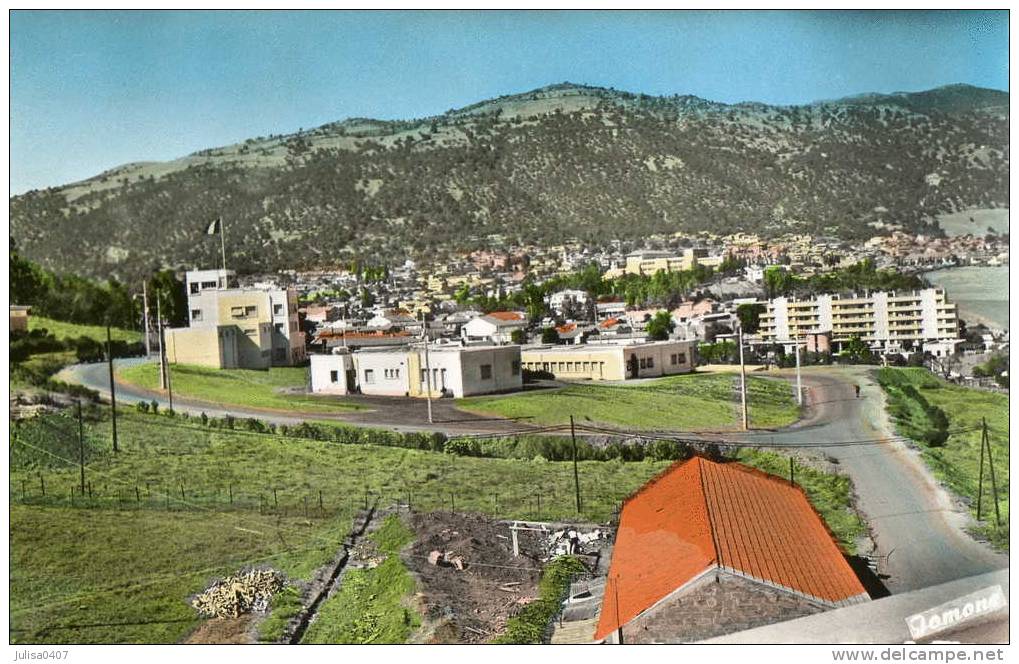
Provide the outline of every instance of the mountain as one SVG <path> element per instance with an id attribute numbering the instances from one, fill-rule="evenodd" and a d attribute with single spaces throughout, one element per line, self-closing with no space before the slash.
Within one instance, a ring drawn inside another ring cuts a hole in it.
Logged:
<path id="1" fill-rule="evenodd" d="M 1008 207 L 1008 93 L 956 85 L 918 93 L 872 94 L 799 106 L 773 106 L 752 102 L 724 104 L 689 96 L 658 97 L 566 83 L 484 101 L 433 117 L 403 121 L 351 119 L 285 135 L 273 135 L 206 150 L 172 161 L 128 164 L 79 182 L 11 198 L 11 234 L 24 254 L 52 269 L 131 279 L 158 267 L 185 267 L 218 264 L 218 242 L 200 233 L 211 218 L 224 217 L 232 266 L 245 271 L 340 266 L 355 257 L 368 262 L 401 262 L 407 257 L 442 258 L 447 252 L 485 246 L 495 234 L 512 243 L 631 240 L 656 232 L 809 232 L 862 240 L 889 224 L 916 231 L 938 232 L 931 219 L 937 214 L 975 207 Z"/>

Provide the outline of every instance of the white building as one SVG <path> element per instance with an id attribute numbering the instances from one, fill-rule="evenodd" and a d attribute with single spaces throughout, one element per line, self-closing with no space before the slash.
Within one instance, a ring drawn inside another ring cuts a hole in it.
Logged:
<path id="1" fill-rule="evenodd" d="M 517 330 L 524 330 L 527 326 L 527 320 L 526 315 L 520 312 L 506 311 L 499 311 L 480 316 L 470 321 L 464 325 L 461 331 L 462 337 L 466 342 L 484 342 L 498 344 L 507 344 L 512 343 L 512 333 Z"/>
<path id="2" fill-rule="evenodd" d="M 370 349 L 311 356 L 312 392 L 331 394 L 345 394 L 357 391 L 370 395 L 423 397 L 428 395 L 428 370 L 431 369 L 431 391 L 433 397 L 451 396 L 455 398 L 490 393 L 514 391 L 523 388 L 519 346 L 488 346 L 464 347 L 453 345 L 431 344 L 426 358 L 423 346 L 386 349 Z"/>
<path id="3" fill-rule="evenodd" d="M 895 350 L 908 346 L 918 346 L 925 342 L 956 339 L 959 331 L 955 304 L 949 303 L 944 290 L 938 287 L 909 292 L 875 292 L 862 297 L 855 296 L 823 295 L 808 300 L 780 297 L 766 304 L 766 310 L 761 316 L 760 334 L 764 342 L 783 342 L 803 339 L 807 333 L 831 330 L 833 343 L 839 345 L 856 336 L 876 349 Z"/>
<path id="4" fill-rule="evenodd" d="M 573 311 L 586 312 L 588 306 L 590 301 L 590 297 L 586 291 L 574 289 L 567 289 L 554 293 L 549 296 L 548 303 L 550 309 L 560 316 L 564 316 L 568 309 Z"/>

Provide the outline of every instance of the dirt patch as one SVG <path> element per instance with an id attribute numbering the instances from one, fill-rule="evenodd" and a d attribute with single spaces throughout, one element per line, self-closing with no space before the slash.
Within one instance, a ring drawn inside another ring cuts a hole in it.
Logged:
<path id="1" fill-rule="evenodd" d="M 222 618 L 215 618 L 205 621 L 182 642 L 186 644 L 247 644 L 255 642 L 252 635 L 257 616 L 253 614 L 244 614 L 238 617 Z"/>
<path id="2" fill-rule="evenodd" d="M 488 641 L 504 631 L 508 619 L 537 596 L 537 584 L 540 577 L 542 549 L 540 538 L 529 532 L 519 533 L 520 556 L 514 557 L 508 526 L 479 515 L 435 512 L 426 514 L 415 513 L 409 518 L 417 539 L 403 559 L 414 575 L 420 592 L 416 600 L 423 618 L 420 641 L 430 643 L 479 643 Z M 431 565 L 428 559 L 432 551 L 449 552 L 464 559 L 464 570 L 459 570 L 453 565 Z"/>

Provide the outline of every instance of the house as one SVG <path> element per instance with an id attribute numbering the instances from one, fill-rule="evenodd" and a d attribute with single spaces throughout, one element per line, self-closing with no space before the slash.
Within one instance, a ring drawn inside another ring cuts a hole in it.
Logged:
<path id="1" fill-rule="evenodd" d="M 512 336 L 514 331 L 526 329 L 528 323 L 526 315 L 522 312 L 506 311 L 497 311 L 477 317 L 464 325 L 461 331 L 462 338 L 466 342 L 483 342 L 499 344 L 507 344 L 512 343 Z"/>
<path id="2" fill-rule="evenodd" d="M 311 356 L 312 392 L 331 394 L 344 394 L 357 391 L 369 395 L 425 397 L 429 394 L 429 376 L 432 398 L 451 396 L 455 398 L 483 394 L 514 391 L 522 388 L 522 376 L 519 346 L 482 346 L 466 347 L 450 344 L 429 344 L 427 355 L 423 346 L 351 350 L 338 348 L 334 353 Z"/>
<path id="3" fill-rule="evenodd" d="M 10 332 L 28 332 L 28 327 L 29 315 L 31 307 L 20 305 L 10 305 Z"/>
<path id="4" fill-rule="evenodd" d="M 671 311 L 671 315 L 675 323 L 679 325 L 689 322 L 693 319 L 704 315 L 713 313 L 717 307 L 717 302 L 711 299 L 704 299 L 697 301 L 686 301 L 679 304 L 676 308 Z"/>
<path id="5" fill-rule="evenodd" d="M 313 305 L 305 308 L 303 311 L 306 321 L 320 325 L 329 322 L 334 322 L 339 320 L 341 316 L 341 311 L 340 307 L 333 305 L 325 305 L 319 306 Z"/>
<path id="6" fill-rule="evenodd" d="M 367 325 L 369 328 L 386 330 L 398 330 L 410 327 L 420 326 L 420 321 L 411 315 L 406 311 L 398 309 L 384 310 L 377 312 L 374 317 L 368 320 Z"/>
<path id="7" fill-rule="evenodd" d="M 305 336 L 299 324 L 297 291 L 292 288 L 280 288 L 269 285 L 245 288 L 229 287 L 233 272 L 225 270 L 198 270 L 185 273 L 188 302 L 189 328 L 170 329 L 166 333 L 178 336 L 178 345 L 185 343 L 200 343 L 222 338 L 218 335 L 206 334 L 185 334 L 179 330 L 205 328 L 214 329 L 233 324 L 250 339 L 248 344 L 241 343 L 241 368 L 261 368 L 264 364 L 261 359 L 249 365 L 245 363 L 256 358 L 252 346 L 259 346 L 259 359 L 261 353 L 267 351 L 269 364 L 273 366 L 289 366 L 302 363 L 306 359 Z M 181 357 L 191 354 L 209 359 L 226 356 L 223 350 L 210 347 L 181 353 Z M 262 347 L 264 340 L 261 329 L 262 323 L 268 323 L 270 328 L 267 348 Z"/>
<path id="8" fill-rule="evenodd" d="M 268 369 L 271 365 L 271 325 L 267 322 L 253 322 L 250 328 L 233 325 L 206 326 L 168 329 L 164 330 L 165 352 L 168 363 L 187 364 L 223 369 Z"/>
<path id="9" fill-rule="evenodd" d="M 734 463 L 718 463 L 698 457 L 671 466 L 623 503 L 595 639 L 612 643 L 671 643 L 690 642 L 817 613 L 833 608 L 869 601 L 866 590 L 802 490 L 783 479 Z"/>
<path id="10" fill-rule="evenodd" d="M 544 345 L 525 347 L 520 354 L 523 365 L 526 370 L 550 373 L 559 379 L 618 380 L 664 376 L 692 372 L 696 365 L 696 341 L 662 341 L 658 342 L 619 344 Z"/>
<path id="11" fill-rule="evenodd" d="M 579 316 L 587 312 L 590 302 L 590 297 L 586 291 L 574 289 L 568 289 L 556 292 L 549 296 L 548 300 L 549 308 L 559 316 L 568 317 L 572 317 Z"/>
<path id="12" fill-rule="evenodd" d="M 622 301 L 600 301 L 595 304 L 596 317 L 599 321 L 614 318 L 620 318 L 625 315 L 626 307 L 626 303 Z"/>
<path id="13" fill-rule="evenodd" d="M 560 343 L 567 344 L 581 344 L 585 342 L 587 334 L 591 332 L 592 326 L 581 326 L 574 322 L 570 322 L 554 328 L 559 336 Z"/>

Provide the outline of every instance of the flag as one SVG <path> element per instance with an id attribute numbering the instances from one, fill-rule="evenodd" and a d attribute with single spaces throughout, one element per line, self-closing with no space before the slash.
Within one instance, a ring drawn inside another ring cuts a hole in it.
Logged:
<path id="1" fill-rule="evenodd" d="M 222 222 L 221 218 L 217 218 L 209 224 L 204 234 L 211 235 L 222 234 Z"/>

